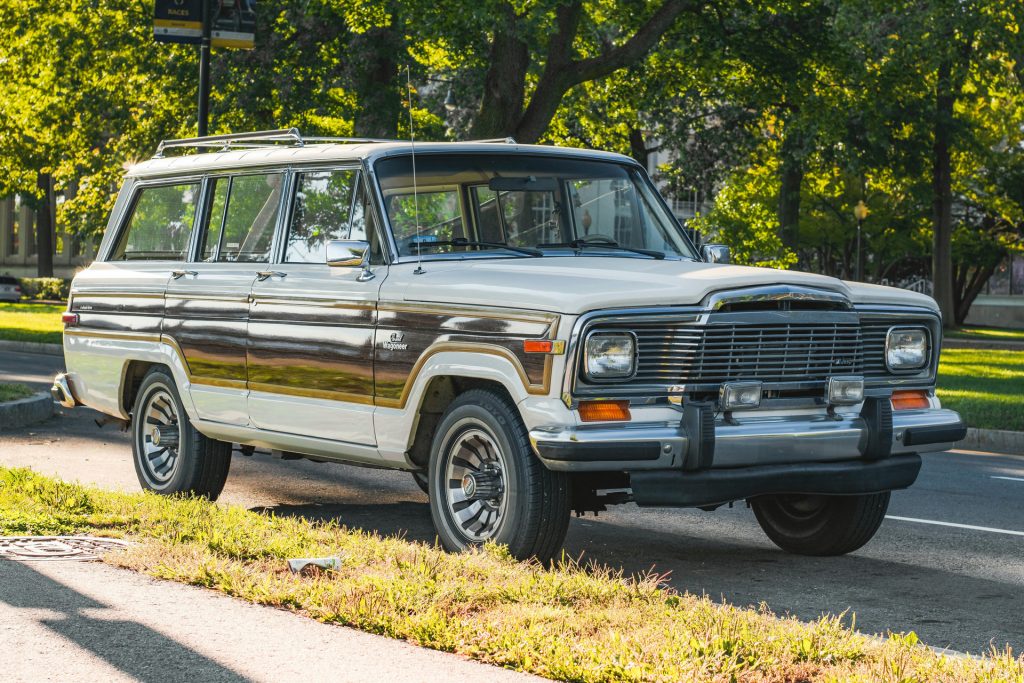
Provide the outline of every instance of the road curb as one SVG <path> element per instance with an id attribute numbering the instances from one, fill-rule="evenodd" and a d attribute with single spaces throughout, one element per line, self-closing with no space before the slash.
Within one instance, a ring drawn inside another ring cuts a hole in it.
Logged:
<path id="1" fill-rule="evenodd" d="M 9 402 L 0 403 L 0 430 L 17 428 L 43 421 L 51 417 L 54 412 L 54 401 L 48 392 L 39 392 L 30 397 Z"/>
<path id="2" fill-rule="evenodd" d="M 0 351 L 11 351 L 58 356 L 63 356 L 63 348 L 61 344 L 22 341 L 0 340 Z"/>
<path id="3" fill-rule="evenodd" d="M 1024 432 L 1000 430 L 968 428 L 966 438 L 957 444 L 957 448 L 980 451 L 1020 455 L 1024 455 Z"/>

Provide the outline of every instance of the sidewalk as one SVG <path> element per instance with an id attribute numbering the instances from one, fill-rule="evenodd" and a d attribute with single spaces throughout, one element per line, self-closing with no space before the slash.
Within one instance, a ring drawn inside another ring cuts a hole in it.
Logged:
<path id="1" fill-rule="evenodd" d="M 544 680 L 343 627 L 325 624 L 286 611 L 255 605 L 199 588 L 161 581 L 96 562 L 48 561 L 24 562 L 0 560 L 0 652 L 4 653 L 3 681 L 273 681 L 320 681 L 459 681 L 463 683 Z"/>

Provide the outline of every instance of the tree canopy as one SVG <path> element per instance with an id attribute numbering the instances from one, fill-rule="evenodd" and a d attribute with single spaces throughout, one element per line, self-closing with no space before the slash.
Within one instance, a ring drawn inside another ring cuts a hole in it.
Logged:
<path id="1" fill-rule="evenodd" d="M 947 324 L 960 323 L 988 277 L 1008 253 L 1021 248 L 1024 202 L 1024 9 L 1019 0 L 726 0 L 714 4 L 680 0 L 485 0 L 430 3 L 413 0 L 285 0 L 259 3 L 254 50 L 214 50 L 211 133 L 296 126 L 314 135 L 408 136 L 409 106 L 419 140 L 511 136 L 520 141 L 580 145 L 622 151 L 647 164 L 654 152 L 664 161 L 655 171 L 667 194 L 692 192 L 715 199 L 712 210 L 691 223 L 706 238 L 728 242 L 741 262 L 811 269 L 849 279 L 859 270 L 871 282 L 931 278 Z M 82 236 L 100 232 L 124 166 L 151 154 L 160 138 L 194 135 L 197 59 L 194 47 L 153 42 L 151 1 L 8 0 L 0 9 L 0 77 L 6 88 L 0 103 L 0 195 L 19 194 L 38 209 L 53 206 L 61 228 Z M 863 200 L 870 212 L 862 224 L 859 268 L 853 207 Z M 443 104 L 449 90 L 457 108 L 448 112 Z"/>

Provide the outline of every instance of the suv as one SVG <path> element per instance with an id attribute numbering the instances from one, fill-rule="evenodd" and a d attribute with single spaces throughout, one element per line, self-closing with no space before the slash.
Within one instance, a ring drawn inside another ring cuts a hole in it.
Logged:
<path id="1" fill-rule="evenodd" d="M 95 262 L 74 279 L 65 320 L 64 349 L 68 372 L 56 377 L 53 394 L 64 406 L 85 405 L 130 422 L 135 468 L 144 489 L 217 498 L 227 478 L 233 445 L 267 448 L 284 457 L 407 470 L 427 494 L 440 543 L 452 551 L 495 540 L 517 557 L 552 558 L 563 542 L 571 512 L 599 511 L 614 503 L 711 509 L 746 499 L 769 538 L 788 552 L 821 555 L 847 553 L 868 542 L 883 520 L 891 491 L 912 485 L 921 466 L 920 452 L 947 449 L 966 434 L 958 414 L 941 408 L 934 392 L 942 329 L 935 303 L 922 294 L 802 273 L 731 265 L 724 247 L 695 248 L 638 163 L 618 154 L 490 141 L 466 143 L 424 143 L 308 138 L 294 130 L 164 141 L 153 158 L 128 171 Z M 214 151 L 166 157 L 182 147 Z"/>

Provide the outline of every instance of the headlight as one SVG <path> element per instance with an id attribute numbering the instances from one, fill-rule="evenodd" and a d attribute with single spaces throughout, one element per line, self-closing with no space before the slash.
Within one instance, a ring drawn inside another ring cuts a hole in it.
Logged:
<path id="1" fill-rule="evenodd" d="M 636 369 L 636 337 L 630 332 L 593 332 L 586 338 L 584 358 L 587 378 L 595 380 L 625 379 L 632 376 Z"/>
<path id="2" fill-rule="evenodd" d="M 887 368 L 892 371 L 900 371 L 918 369 L 924 367 L 928 361 L 928 330 L 921 328 L 894 328 L 889 331 L 886 339 L 885 350 Z"/>

